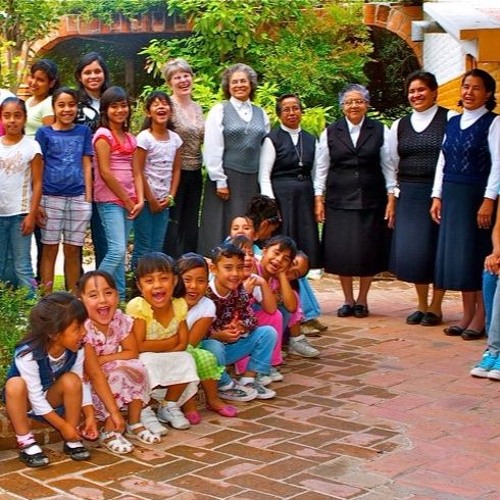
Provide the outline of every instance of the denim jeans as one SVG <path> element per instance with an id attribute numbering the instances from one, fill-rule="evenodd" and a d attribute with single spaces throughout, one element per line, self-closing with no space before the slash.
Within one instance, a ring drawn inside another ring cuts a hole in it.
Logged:
<path id="1" fill-rule="evenodd" d="M 0 280 L 5 281 L 9 281 L 9 276 L 15 276 L 17 286 L 24 286 L 34 291 L 35 283 L 31 259 L 31 242 L 32 238 L 31 234 L 25 237 L 22 233 L 21 226 L 25 215 L 14 215 L 12 216 L 0 217 Z"/>
<path id="2" fill-rule="evenodd" d="M 487 312 L 487 314 L 489 309 L 490 318 L 490 322 L 487 330 L 488 334 L 488 350 L 493 353 L 500 354 L 500 280 L 497 275 L 492 275 L 485 272 L 483 284 L 486 284 L 489 302 Z M 484 302 L 486 307 L 487 300 L 485 292 Z M 493 289 L 494 284 L 494 294 L 490 293 Z M 487 273 L 490 277 L 485 277 Z"/>
<path id="3" fill-rule="evenodd" d="M 320 306 L 318 301 L 306 277 L 303 277 L 298 280 L 299 282 L 299 291 L 301 304 L 304 316 L 304 321 L 306 321 L 320 317 L 321 311 Z"/>
<path id="4" fill-rule="evenodd" d="M 107 244 L 107 251 L 102 261 L 99 266 L 99 270 L 103 270 L 109 272 L 115 280 L 119 294 L 121 300 L 125 300 L 125 268 L 128 240 L 132 227 L 133 221 L 127 218 L 128 213 L 124 207 L 114 203 L 98 202 L 97 206 L 106 236 Z"/>
<path id="5" fill-rule="evenodd" d="M 271 358 L 277 339 L 277 334 L 275 328 L 268 326 L 261 326 L 252 331 L 248 336 L 244 337 L 233 343 L 224 343 L 214 339 L 207 339 L 202 341 L 200 346 L 214 354 L 219 365 L 224 366 L 235 363 L 246 356 L 250 357 L 247 367 L 247 370 L 266 374 L 270 374 Z M 225 370 L 218 383 L 219 386 L 226 386 L 231 382 L 231 378 Z"/>
<path id="6" fill-rule="evenodd" d="M 483 271 L 483 287 L 482 289 L 486 320 L 485 327 L 489 337 L 490 326 L 491 324 L 494 305 L 494 297 L 496 293 L 498 281 L 498 275 L 489 273 L 488 271 Z"/>
<path id="7" fill-rule="evenodd" d="M 146 202 L 140 214 L 133 222 L 134 234 L 134 245 L 131 264 L 132 269 L 136 268 L 139 258 L 143 255 L 150 252 L 162 252 L 163 244 L 169 221 L 169 209 L 166 209 L 159 213 L 153 214 L 150 209 L 149 204 Z"/>

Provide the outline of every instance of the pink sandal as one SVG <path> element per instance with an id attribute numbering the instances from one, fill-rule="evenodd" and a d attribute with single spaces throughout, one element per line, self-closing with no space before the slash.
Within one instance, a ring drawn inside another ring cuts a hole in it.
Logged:
<path id="1" fill-rule="evenodd" d="M 185 416 L 192 426 L 193 425 L 197 425 L 201 423 L 201 416 L 199 412 L 197 411 L 190 411 L 192 412 L 187 412 L 186 411 Z"/>
<path id="2" fill-rule="evenodd" d="M 207 404 L 206 408 L 210 411 L 217 413 L 222 416 L 227 417 L 236 417 L 238 412 L 237 408 L 233 406 L 228 405 L 223 407 L 219 409 L 215 409 L 211 407 L 211 406 Z"/>

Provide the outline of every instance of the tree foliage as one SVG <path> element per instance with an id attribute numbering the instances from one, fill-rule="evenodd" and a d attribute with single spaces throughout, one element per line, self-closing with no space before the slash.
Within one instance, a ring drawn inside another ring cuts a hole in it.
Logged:
<path id="1" fill-rule="evenodd" d="M 66 5 L 63 0 L 0 0 L 0 77 L 2 87 L 16 91 L 19 85 L 24 79 L 24 75 L 31 53 L 33 45 L 36 41 L 50 33 L 58 24 L 60 16 L 65 11 Z"/>
<path id="2" fill-rule="evenodd" d="M 220 72 L 231 63 L 243 62 L 253 67 L 264 82 L 270 85 L 277 95 L 284 92 L 297 92 L 308 106 L 327 106 L 334 105 L 336 94 L 344 84 L 352 81 L 364 83 L 367 79 L 362 71 L 371 51 L 367 28 L 360 22 L 362 2 L 357 0 L 346 2 L 323 2 L 319 10 L 316 0 L 254 0 L 222 2 L 218 0 L 168 0 L 169 13 L 179 13 L 187 18 L 192 27 L 192 35 L 187 38 L 168 40 L 154 40 L 141 53 L 148 55 L 148 70 L 157 74 L 165 61 L 173 57 L 184 57 L 189 61 L 205 85 L 214 84 L 212 91 L 217 92 Z"/>

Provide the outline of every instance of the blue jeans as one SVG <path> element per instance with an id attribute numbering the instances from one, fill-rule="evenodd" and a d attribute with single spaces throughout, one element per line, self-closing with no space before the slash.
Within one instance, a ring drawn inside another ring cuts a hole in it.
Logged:
<path id="1" fill-rule="evenodd" d="M 35 284 L 31 259 L 31 234 L 25 237 L 22 233 L 21 226 L 25 215 L 14 215 L 12 216 L 0 217 L 0 280 L 5 281 L 10 281 L 9 276 L 14 275 L 17 286 L 27 287 L 34 292 Z"/>
<path id="2" fill-rule="evenodd" d="M 107 251 L 98 269 L 109 272 L 113 277 L 116 283 L 119 294 L 121 300 L 125 300 L 125 263 L 129 236 L 133 225 L 133 221 L 127 218 L 128 213 L 124 207 L 114 203 L 98 202 L 97 206 L 104 230 L 106 235 L 107 245 Z"/>
<path id="3" fill-rule="evenodd" d="M 486 272 L 482 277 L 487 279 L 482 283 L 486 283 L 488 296 L 488 303 L 487 315 L 489 309 L 490 318 L 490 322 L 487 330 L 488 334 L 488 350 L 493 353 L 500 354 L 500 280 L 497 275 L 492 275 Z M 494 295 L 491 294 L 493 282 L 495 285 Z M 486 307 L 487 300 L 485 292 L 484 302 Z M 485 274 L 489 274 L 489 278 L 486 278 Z"/>
<path id="4" fill-rule="evenodd" d="M 266 374 L 270 374 L 271 358 L 277 339 L 277 334 L 275 328 L 268 326 L 261 326 L 252 331 L 247 337 L 243 337 L 233 343 L 224 343 L 214 339 L 207 339 L 202 341 L 200 346 L 214 354 L 219 365 L 224 366 L 234 363 L 249 355 L 249 361 L 247 366 L 247 370 Z M 231 381 L 231 378 L 225 370 L 218 382 L 219 387 L 228 385 Z"/>
<path id="5" fill-rule="evenodd" d="M 490 328 L 493 310 L 493 305 L 495 292 L 497 288 L 498 279 L 498 275 L 489 273 L 488 271 L 483 271 L 483 287 L 482 289 L 486 320 L 485 326 L 487 334 L 489 332 Z"/>
<path id="6" fill-rule="evenodd" d="M 132 270 L 136 268 L 139 258 L 143 255 L 150 252 L 161 252 L 163 248 L 163 244 L 169 221 L 169 209 L 166 209 L 159 213 L 153 214 L 150 209 L 149 204 L 146 202 L 138 217 L 134 221 L 133 225 L 134 231 L 134 245 L 131 263 Z"/>
<path id="7" fill-rule="evenodd" d="M 304 321 L 306 321 L 317 318 L 321 315 L 321 311 L 319 303 L 306 277 L 303 277 L 298 280 L 299 282 L 299 292 L 301 304 L 304 316 Z"/>

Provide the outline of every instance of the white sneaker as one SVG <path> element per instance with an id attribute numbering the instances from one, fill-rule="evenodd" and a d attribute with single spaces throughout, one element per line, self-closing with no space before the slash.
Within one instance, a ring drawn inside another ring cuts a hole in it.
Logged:
<path id="1" fill-rule="evenodd" d="M 309 279 L 314 280 L 320 280 L 323 274 L 323 269 L 310 269 L 306 277 Z"/>
<path id="2" fill-rule="evenodd" d="M 271 367 L 270 373 L 269 377 L 271 378 L 272 382 L 279 382 L 284 380 L 284 377 L 282 373 L 275 367 Z"/>
<path id="3" fill-rule="evenodd" d="M 308 358 L 319 357 L 320 351 L 310 345 L 307 339 L 302 334 L 298 337 L 291 337 L 289 341 L 289 348 L 288 350 L 289 354 L 294 354 L 299 356 Z"/>
<path id="4" fill-rule="evenodd" d="M 234 401 L 247 402 L 257 398 L 257 391 L 249 387 L 244 386 L 233 380 L 230 386 L 224 389 L 218 389 L 218 394 L 220 398 L 225 400 Z"/>
<path id="5" fill-rule="evenodd" d="M 268 399 L 272 398 L 276 396 L 276 392 L 272 390 L 267 388 L 260 383 L 256 380 L 253 382 L 245 385 L 244 387 L 250 389 L 254 389 L 257 393 L 256 399 Z"/>
<path id="6" fill-rule="evenodd" d="M 162 436 L 168 434 L 168 429 L 160 423 L 157 417 L 152 408 L 148 406 L 142 409 L 140 417 L 140 421 L 144 427 L 154 434 Z"/>
<path id="7" fill-rule="evenodd" d="M 261 385 L 266 386 L 270 385 L 273 381 L 270 375 L 266 375 L 261 373 L 258 373 L 255 378 Z"/>
<path id="8" fill-rule="evenodd" d="M 158 419 L 163 422 L 169 423 L 172 427 L 178 430 L 184 430 L 189 429 L 191 425 L 180 409 L 177 404 L 167 403 L 160 406 L 157 413 Z"/>

